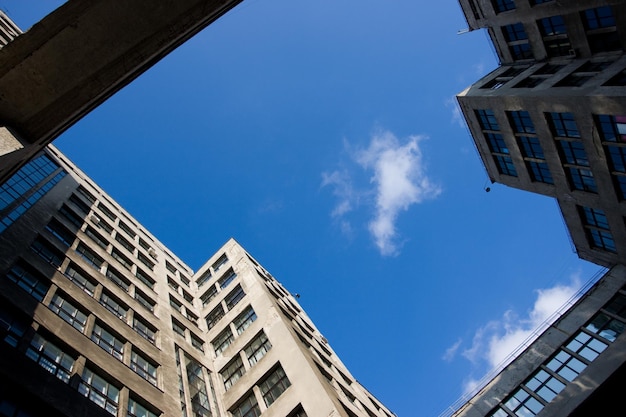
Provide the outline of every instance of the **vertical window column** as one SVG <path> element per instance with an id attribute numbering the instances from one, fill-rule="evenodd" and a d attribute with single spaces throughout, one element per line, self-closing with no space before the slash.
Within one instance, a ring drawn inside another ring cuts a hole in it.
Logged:
<path id="1" fill-rule="evenodd" d="M 509 154 L 509 150 L 500 131 L 500 127 L 494 114 L 493 110 L 489 109 L 474 110 L 484 136 L 492 155 L 494 161 L 499 173 L 505 175 L 517 177 L 517 172 L 512 159 Z"/>

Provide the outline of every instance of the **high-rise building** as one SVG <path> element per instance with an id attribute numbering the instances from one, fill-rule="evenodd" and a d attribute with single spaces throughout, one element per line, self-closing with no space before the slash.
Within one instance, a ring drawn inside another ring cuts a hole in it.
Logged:
<path id="1" fill-rule="evenodd" d="M 251 417 L 261 415 L 271 417 L 392 417 L 392 413 L 355 380 L 296 301 L 298 296 L 291 294 L 232 238 L 196 272 L 186 265 L 56 149 L 51 147 L 40 153 L 0 188 L 0 416 L 116 416 Z"/>
<path id="2" fill-rule="evenodd" d="M 501 64 L 492 72 L 458 95 L 458 100 L 483 162 L 492 181 L 556 198 L 575 246 L 580 257 L 605 266 L 626 262 L 626 55 L 626 3 L 620 0 L 582 0 L 566 2 L 551 0 L 460 0 L 470 29 L 486 28 Z"/>
<path id="3" fill-rule="evenodd" d="M 623 334 L 626 327 L 626 266 L 618 265 L 608 272 L 563 315 L 546 329 L 528 348 L 454 413 L 454 417 L 529 417 L 533 416 L 568 417 L 579 417 L 595 415 L 622 415 L 624 411 L 623 404 L 618 399 L 626 382 L 626 339 Z"/>

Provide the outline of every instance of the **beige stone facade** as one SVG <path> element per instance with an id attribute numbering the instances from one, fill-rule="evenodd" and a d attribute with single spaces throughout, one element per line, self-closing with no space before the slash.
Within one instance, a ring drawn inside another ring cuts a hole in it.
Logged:
<path id="1" fill-rule="evenodd" d="M 0 410 L 24 411 L 31 415 L 74 416 L 217 416 L 320 417 L 335 416 L 390 417 L 394 415 L 352 377 L 293 296 L 232 238 L 196 272 L 186 265 L 58 151 L 51 147 L 28 164 L 0 190 L 0 329 L 2 359 L 0 365 Z"/>

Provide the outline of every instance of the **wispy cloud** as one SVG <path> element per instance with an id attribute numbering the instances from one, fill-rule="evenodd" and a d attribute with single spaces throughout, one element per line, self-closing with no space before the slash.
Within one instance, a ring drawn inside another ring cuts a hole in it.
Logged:
<path id="1" fill-rule="evenodd" d="M 447 99 L 444 103 L 445 107 L 449 109 L 451 113 L 451 122 L 458 125 L 459 127 L 464 128 L 465 126 L 465 120 L 462 114 L 459 106 L 455 96 Z"/>
<path id="2" fill-rule="evenodd" d="M 470 345 L 465 347 L 458 341 L 448 348 L 443 357 L 445 361 L 451 361 L 456 353 L 460 352 L 461 356 L 471 362 L 476 374 L 485 374 L 503 364 L 504 360 L 513 358 L 508 357 L 524 342 L 562 306 L 573 296 L 580 287 L 580 279 L 573 275 L 569 284 L 560 284 L 550 288 L 536 290 L 537 296 L 532 308 L 525 315 L 521 316 L 512 310 L 505 311 L 500 318 L 488 322 L 475 331 Z M 464 393 L 470 392 L 477 386 L 479 379 L 472 374 L 467 376 L 463 384 Z"/>
<path id="3" fill-rule="evenodd" d="M 367 172 L 371 173 L 369 184 L 357 189 L 353 186 L 353 175 L 347 170 L 322 173 L 322 186 L 332 186 L 334 195 L 339 199 L 331 213 L 332 218 L 341 219 L 358 205 L 363 200 L 374 207 L 372 219 L 368 222 L 368 228 L 380 253 L 385 256 L 396 255 L 398 250 L 396 221 L 400 213 L 407 210 L 413 205 L 435 197 L 440 194 L 441 189 L 427 176 L 419 143 L 425 138 L 413 135 L 402 142 L 390 131 L 380 131 L 373 135 L 368 147 L 364 149 L 349 150 L 351 160 Z M 343 219 L 342 229 L 347 225 Z"/>

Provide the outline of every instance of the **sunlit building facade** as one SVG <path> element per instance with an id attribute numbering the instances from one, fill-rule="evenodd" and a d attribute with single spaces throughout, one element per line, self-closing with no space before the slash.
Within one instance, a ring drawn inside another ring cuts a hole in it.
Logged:
<path id="1" fill-rule="evenodd" d="M 28 163 L 0 189 L 0 416 L 7 416 L 228 417 L 328 417 L 390 417 L 394 415 L 355 380 L 302 309 L 295 298 L 232 238 L 196 272 L 186 265 L 56 149 L 51 146 Z"/>
<path id="2" fill-rule="evenodd" d="M 556 198 L 576 249 L 580 257 L 605 266 L 626 262 L 626 57 L 623 52 L 626 42 L 626 3 L 618 0 L 595 1 L 585 0 L 567 2 L 530 0 L 460 0 L 470 30 L 484 28 L 488 32 L 500 62 L 498 68 L 459 94 L 458 101 L 484 165 L 492 181 Z"/>

